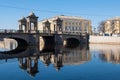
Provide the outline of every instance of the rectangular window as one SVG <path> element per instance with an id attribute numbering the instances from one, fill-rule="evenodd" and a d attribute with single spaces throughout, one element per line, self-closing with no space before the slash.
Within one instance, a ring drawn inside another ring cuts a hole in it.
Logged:
<path id="1" fill-rule="evenodd" d="M 76 30 L 78 30 L 78 27 L 76 25 Z"/>
<path id="2" fill-rule="evenodd" d="M 67 22 L 65 22 L 65 26 L 67 26 Z"/>
<path id="3" fill-rule="evenodd" d="M 81 27 L 79 27 L 80 32 L 81 31 Z"/>
<path id="4" fill-rule="evenodd" d="M 69 24 L 70 25 L 71 25 L 70 21 Z"/>
<path id="5" fill-rule="evenodd" d="M 68 30 L 66 25 L 65 30 Z"/>

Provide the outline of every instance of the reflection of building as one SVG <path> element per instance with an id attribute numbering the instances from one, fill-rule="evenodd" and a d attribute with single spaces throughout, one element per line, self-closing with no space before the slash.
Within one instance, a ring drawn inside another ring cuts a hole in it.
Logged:
<path id="1" fill-rule="evenodd" d="M 108 62 L 116 63 L 120 63 L 120 45 L 112 45 L 98 44 L 90 44 L 90 50 L 93 51 L 98 51 L 99 52 L 98 56 L 99 56 L 101 60 Z M 96 53 L 95 55 L 97 55 Z"/>
<path id="2" fill-rule="evenodd" d="M 16 48 L 17 46 L 17 42 L 13 39 L 11 39 L 5 38 L 4 41 L 0 41 L 0 48 L 7 50 L 12 50 Z"/>
<path id="3" fill-rule="evenodd" d="M 105 54 L 101 54 L 99 55 L 102 60 L 108 62 L 110 62 L 118 64 L 119 63 L 120 65 L 120 53 L 103 53 Z"/>
<path id="4" fill-rule="evenodd" d="M 90 52 L 89 52 L 87 47 L 84 47 L 80 48 L 82 47 L 72 48 L 58 47 L 58 45 L 55 49 L 55 51 L 46 53 L 34 54 L 30 56 L 22 58 L 18 58 L 19 63 L 19 67 L 27 72 L 29 72 L 27 73 L 34 77 L 39 71 L 38 70 L 38 59 L 40 59 L 43 63 L 44 64 L 46 65 L 44 66 L 50 66 L 48 65 L 52 64 L 54 68 L 58 71 L 64 66 L 67 65 L 77 65 L 87 62 L 91 59 L 91 55 Z M 30 54 L 32 54 L 31 52 Z"/>
<path id="5" fill-rule="evenodd" d="M 62 54 L 54 54 L 56 55 L 52 55 L 51 60 L 52 64 L 53 64 L 57 71 L 59 71 L 62 66 L 63 68 L 63 58 Z"/>
<path id="6" fill-rule="evenodd" d="M 79 52 L 75 53 L 77 52 L 69 53 L 67 53 L 63 55 L 63 65 L 78 65 L 86 62 L 90 60 L 91 58 L 91 54 L 89 52 L 85 51 L 83 51 Z"/>
<path id="7" fill-rule="evenodd" d="M 116 17 L 111 19 L 106 20 L 104 25 L 105 33 L 111 34 L 115 34 L 120 33 L 120 17 Z"/>
<path id="8" fill-rule="evenodd" d="M 57 32 L 61 31 L 66 32 L 81 32 L 79 31 L 87 32 L 91 34 L 91 21 L 86 19 L 80 18 L 82 17 L 76 17 L 68 16 L 60 15 L 62 16 L 58 16 L 51 18 L 43 20 L 42 21 L 38 23 L 39 29 L 39 30 L 46 31 L 47 29 L 48 32 L 52 32 L 57 31 Z"/>
<path id="9" fill-rule="evenodd" d="M 51 62 L 50 57 L 51 59 L 51 55 L 49 54 L 41 56 L 40 55 L 40 59 L 46 66 L 50 66 L 49 65 Z"/>
<path id="10" fill-rule="evenodd" d="M 46 55 L 44 55 L 40 56 L 40 60 L 46 65 L 48 66 L 51 62 L 53 64 L 57 71 L 61 69 L 60 68 L 64 66 L 65 65 L 78 65 L 86 62 L 90 60 L 91 59 L 91 55 L 89 51 L 88 52 L 87 48 L 85 48 L 79 49 L 81 48 L 71 49 L 63 48 L 62 51 L 57 49 L 58 50 L 54 52 L 57 52 L 57 53 Z M 61 51 L 59 52 L 57 51 Z"/>

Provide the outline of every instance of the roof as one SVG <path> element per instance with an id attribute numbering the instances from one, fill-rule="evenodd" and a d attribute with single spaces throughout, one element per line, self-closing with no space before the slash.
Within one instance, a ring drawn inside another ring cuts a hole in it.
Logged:
<path id="1" fill-rule="evenodd" d="M 51 23 L 47 20 L 44 22 L 42 23 L 46 24 L 50 24 Z"/>
<path id="2" fill-rule="evenodd" d="M 112 18 L 106 19 L 109 20 L 120 20 L 120 16 L 117 16 Z"/>
<path id="3" fill-rule="evenodd" d="M 27 18 L 30 17 L 37 17 L 32 11 Z"/>
<path id="4" fill-rule="evenodd" d="M 24 16 L 18 21 L 26 21 L 26 18 Z"/>
<path id="5" fill-rule="evenodd" d="M 73 20 L 71 19 L 82 20 L 88 20 L 78 16 L 71 16 L 59 15 L 60 16 L 55 16 L 51 18 L 46 19 L 49 20 L 55 20 L 59 18 L 63 20 L 64 19 L 70 19 Z M 45 19 L 43 20 L 41 21 L 43 21 L 47 20 Z"/>

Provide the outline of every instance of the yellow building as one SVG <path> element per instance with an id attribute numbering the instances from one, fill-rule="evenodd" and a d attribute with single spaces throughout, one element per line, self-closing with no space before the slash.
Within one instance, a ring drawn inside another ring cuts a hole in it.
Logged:
<path id="1" fill-rule="evenodd" d="M 60 32 L 58 31 L 67 32 L 87 32 L 91 34 L 92 31 L 91 26 L 91 21 L 86 19 L 80 18 L 82 17 L 69 16 L 59 15 L 61 16 L 57 16 L 47 19 L 45 19 L 39 22 L 38 24 L 39 28 L 38 29 L 42 31 L 46 31 L 45 30 L 49 32 L 56 32 L 54 31 Z M 59 23 L 55 23 L 58 21 L 59 21 Z M 46 25 L 46 29 L 45 27 Z"/>
<path id="2" fill-rule="evenodd" d="M 120 32 L 120 17 L 114 17 L 116 18 L 112 18 L 105 21 L 104 28 L 105 29 L 104 32 L 108 34 L 119 34 Z"/>

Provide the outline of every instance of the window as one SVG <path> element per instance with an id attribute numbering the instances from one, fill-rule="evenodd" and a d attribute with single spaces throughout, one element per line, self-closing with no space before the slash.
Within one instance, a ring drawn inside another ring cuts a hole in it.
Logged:
<path id="1" fill-rule="evenodd" d="M 77 25 L 78 25 L 77 21 L 76 24 Z"/>
<path id="2" fill-rule="evenodd" d="M 81 27 L 79 27 L 80 32 L 81 31 Z"/>
<path id="3" fill-rule="evenodd" d="M 71 24 L 74 25 L 74 22 Z"/>
<path id="4" fill-rule="evenodd" d="M 65 22 L 65 26 L 67 26 L 67 22 Z"/>
<path id="5" fill-rule="evenodd" d="M 78 27 L 76 25 L 76 30 L 78 30 Z"/>
<path id="6" fill-rule="evenodd" d="M 70 31 L 71 29 L 70 25 L 69 27 L 68 27 Z"/>
<path id="7" fill-rule="evenodd" d="M 72 30 L 74 30 L 74 26 L 73 25 Z"/>
<path id="8" fill-rule="evenodd" d="M 71 25 L 70 21 L 69 24 L 70 25 Z"/>
<path id="9" fill-rule="evenodd" d="M 80 27 L 82 24 L 82 22 L 79 22 Z"/>
<path id="10" fill-rule="evenodd" d="M 65 30 L 68 30 L 66 25 Z"/>

